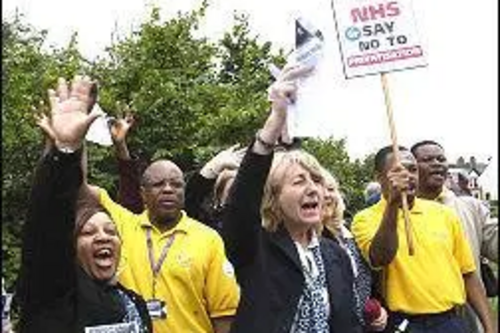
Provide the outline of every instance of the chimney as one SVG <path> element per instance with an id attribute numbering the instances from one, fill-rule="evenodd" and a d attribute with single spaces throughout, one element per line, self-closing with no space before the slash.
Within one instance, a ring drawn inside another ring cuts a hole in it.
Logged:
<path id="1" fill-rule="evenodd" d="M 472 169 L 476 169 L 477 164 L 476 163 L 476 158 L 473 156 L 471 156 L 470 159 L 470 168 Z"/>

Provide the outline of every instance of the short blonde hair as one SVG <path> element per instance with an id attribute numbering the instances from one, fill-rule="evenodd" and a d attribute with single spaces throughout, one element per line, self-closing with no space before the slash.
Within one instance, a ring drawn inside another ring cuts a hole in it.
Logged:
<path id="1" fill-rule="evenodd" d="M 217 177 L 216 180 L 213 191 L 213 202 L 214 206 L 218 206 L 223 204 L 223 194 L 228 182 L 236 177 L 237 171 L 239 169 L 233 168 L 227 168 L 222 170 Z"/>
<path id="2" fill-rule="evenodd" d="M 322 171 L 326 188 L 330 186 L 333 188 L 333 202 L 327 206 L 325 205 L 323 212 L 323 217 L 322 222 L 323 226 L 333 233 L 336 234 L 338 230 L 337 228 L 344 224 L 345 203 L 342 196 L 339 186 L 338 182 L 331 172 L 326 169 L 327 168 L 322 168 Z"/>
<path id="3" fill-rule="evenodd" d="M 264 189 L 261 207 L 262 224 L 265 229 L 273 233 L 278 229 L 279 225 L 283 223 L 284 217 L 282 210 L 278 202 L 279 197 L 282 188 L 284 176 L 291 165 L 298 164 L 310 173 L 313 177 L 323 180 L 323 176 L 321 172 L 321 165 L 314 156 L 302 150 L 292 150 L 281 152 L 275 152 L 272 164 Z"/>

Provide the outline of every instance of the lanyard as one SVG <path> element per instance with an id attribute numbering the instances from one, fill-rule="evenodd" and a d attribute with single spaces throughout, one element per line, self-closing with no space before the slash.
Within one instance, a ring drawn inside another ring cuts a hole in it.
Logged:
<path id="1" fill-rule="evenodd" d="M 155 263 L 154 256 L 153 245 L 151 233 L 151 228 L 148 228 L 146 232 L 147 239 L 148 253 L 150 264 L 151 269 L 153 274 L 153 288 L 152 292 L 153 298 L 155 297 L 157 278 L 160 271 L 162 265 L 166 258 L 167 254 L 169 250 L 172 245 L 175 238 L 175 234 L 172 234 L 168 239 L 166 243 L 163 248 L 159 258 L 158 257 L 158 262 Z"/>

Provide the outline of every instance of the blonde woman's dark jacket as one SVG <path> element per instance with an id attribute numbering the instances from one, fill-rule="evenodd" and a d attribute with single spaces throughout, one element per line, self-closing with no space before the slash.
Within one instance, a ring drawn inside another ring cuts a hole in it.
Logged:
<path id="1" fill-rule="evenodd" d="M 304 286 L 304 278 L 298 253 L 292 239 L 284 227 L 279 228 L 276 232 L 267 232 L 261 225 L 260 206 L 265 182 L 271 166 L 273 155 L 260 156 L 248 149 L 232 187 L 223 219 L 223 228 L 222 232 L 228 257 L 235 267 L 237 279 L 241 289 L 240 303 L 231 329 L 231 333 L 278 333 L 289 333 Z M 348 257 L 340 247 L 332 240 L 320 238 L 320 247 L 325 269 L 330 306 L 329 327 L 332 333 L 355 333 L 362 332 L 354 311 L 353 277 Z"/>

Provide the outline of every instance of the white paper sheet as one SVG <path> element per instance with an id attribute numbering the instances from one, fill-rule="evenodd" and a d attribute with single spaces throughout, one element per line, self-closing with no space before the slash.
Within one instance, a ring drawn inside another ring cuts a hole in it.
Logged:
<path id="1" fill-rule="evenodd" d="M 91 124 L 85 137 L 87 141 L 96 143 L 102 146 L 110 146 L 113 144 L 111 134 L 109 129 L 108 122 L 109 117 L 107 115 L 100 107 L 96 102 L 94 107 L 101 115 Z"/>
<path id="2" fill-rule="evenodd" d="M 308 31 L 309 41 L 303 42 L 295 36 L 295 43 L 299 42 L 298 46 L 288 57 L 288 62 L 310 65 L 314 63 L 315 67 L 312 73 L 298 82 L 299 87 L 296 102 L 289 106 L 287 122 L 288 132 L 291 137 L 316 137 L 332 127 L 325 123 L 325 114 L 334 111 L 331 102 L 335 93 L 332 89 L 335 75 L 334 68 L 336 40 L 333 12 L 327 1 L 322 1 L 314 8 L 304 8 L 296 11 L 295 18 L 304 29 Z M 293 31 L 297 33 L 296 26 L 292 26 Z"/>

